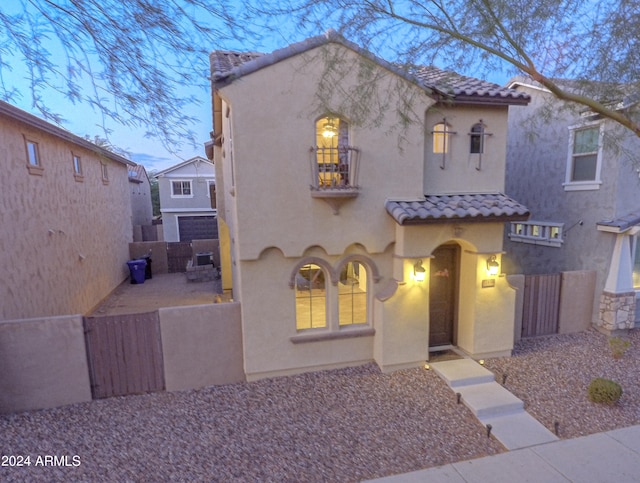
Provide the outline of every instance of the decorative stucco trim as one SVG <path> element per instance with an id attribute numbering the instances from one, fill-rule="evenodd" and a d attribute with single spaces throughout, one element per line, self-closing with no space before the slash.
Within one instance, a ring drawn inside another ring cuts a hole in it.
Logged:
<path id="1" fill-rule="evenodd" d="M 302 343 L 341 339 L 361 337 L 371 336 L 375 336 L 375 329 L 370 327 L 362 328 L 353 328 L 343 328 L 338 331 L 326 332 L 324 331 L 311 334 L 302 334 L 290 337 L 290 341 L 295 344 Z"/>

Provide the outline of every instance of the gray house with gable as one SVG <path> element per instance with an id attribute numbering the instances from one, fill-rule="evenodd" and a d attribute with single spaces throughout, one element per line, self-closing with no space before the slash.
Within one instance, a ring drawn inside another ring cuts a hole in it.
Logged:
<path id="1" fill-rule="evenodd" d="M 586 110 L 568 106 L 531 79 L 515 78 L 508 87 L 528 94 L 532 100 L 527 106 L 509 106 L 509 132 L 507 148 L 506 193 L 524 203 L 531 211 L 530 221 L 510 223 L 506 234 L 504 268 L 509 273 L 538 274 L 582 270 L 596 272 L 593 305 L 591 324 L 608 333 L 634 327 L 640 318 L 636 313 L 636 300 L 640 292 L 640 246 L 637 242 L 640 229 L 640 193 L 639 164 L 632 154 L 640 149 L 640 138 L 613 122 Z M 621 96 L 617 105 L 622 109 L 627 108 L 627 102 Z"/>
<path id="2" fill-rule="evenodd" d="M 213 163 L 201 157 L 197 156 L 159 172 L 155 176 L 158 180 L 164 240 L 168 242 L 190 242 L 195 239 L 213 239 L 217 238 L 215 182 L 215 172 Z"/>

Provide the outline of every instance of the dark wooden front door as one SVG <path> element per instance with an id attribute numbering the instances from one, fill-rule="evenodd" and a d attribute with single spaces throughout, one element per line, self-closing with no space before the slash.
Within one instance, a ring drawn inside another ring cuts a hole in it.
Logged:
<path id="1" fill-rule="evenodd" d="M 456 312 L 456 299 L 458 264 L 458 245 L 443 245 L 434 251 L 430 266 L 430 291 L 429 300 L 430 310 L 429 315 L 430 327 L 429 346 L 432 347 L 453 344 Z"/>

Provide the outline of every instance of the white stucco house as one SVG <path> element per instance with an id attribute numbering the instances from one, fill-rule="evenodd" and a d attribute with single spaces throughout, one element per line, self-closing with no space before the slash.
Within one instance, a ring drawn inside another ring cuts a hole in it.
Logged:
<path id="1" fill-rule="evenodd" d="M 476 358 L 511 354 L 514 340 L 515 291 L 501 271 L 505 222 L 526 220 L 530 214 L 525 206 L 504 194 L 508 108 L 529 103 L 528 94 L 432 67 L 420 67 L 408 72 L 379 59 L 333 32 L 266 54 L 218 51 L 211 53 L 214 129 L 206 153 L 215 164 L 223 284 L 241 304 L 244 368 L 248 380 L 304 371 L 376 362 L 384 372 L 422 365 L 431 351 L 454 347 Z"/>
<path id="2" fill-rule="evenodd" d="M 195 239 L 217 239 L 215 196 L 216 177 L 213 163 L 201 157 L 196 156 L 159 172 L 154 176 L 158 179 L 164 241 L 171 242 L 189 242 Z"/>

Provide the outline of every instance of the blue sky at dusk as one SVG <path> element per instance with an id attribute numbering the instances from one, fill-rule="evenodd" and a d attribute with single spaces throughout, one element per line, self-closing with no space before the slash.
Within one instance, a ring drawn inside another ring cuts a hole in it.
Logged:
<path id="1" fill-rule="evenodd" d="M 145 137 L 144 129 L 120 125 L 108 118 L 103 118 L 102 114 L 87 103 L 73 103 L 63 94 L 53 89 L 42 92 L 42 101 L 51 111 L 62 116 L 64 120 L 62 127 L 79 136 L 105 137 L 103 126 L 109 131 L 108 138 L 111 144 L 127 152 L 132 160 L 145 166 L 148 171 L 159 171 L 195 156 L 205 156 L 204 145 L 212 128 L 211 111 L 211 96 L 209 88 L 194 87 L 188 90 L 181 91 L 198 99 L 199 103 L 190 105 L 188 115 L 199 120 L 190 128 L 195 132 L 197 143 L 194 147 L 187 140 L 175 155 L 169 152 L 158 139 Z M 12 69 L 3 69 L 2 73 L 6 85 L 15 88 L 21 93 L 8 101 L 15 106 L 42 118 L 42 114 L 33 108 L 29 85 L 29 76 L 26 66 L 18 58 L 14 62 L 4 57 Z M 211 45 L 209 50 L 226 49 L 267 52 L 284 47 L 293 39 L 303 40 L 302 36 L 296 36 L 283 25 L 284 30 L 280 33 L 274 33 L 272 37 L 241 46 L 235 45 Z M 65 60 L 61 47 L 52 42 L 47 47 L 52 55 L 52 59 L 59 67 L 64 68 Z M 15 0 L 4 0 L 2 10 L 9 11 L 18 4 Z M 507 81 L 497 73 L 493 78 L 485 79 L 501 84 Z M 87 93 L 92 92 L 90 83 L 86 82 Z M 459 72 L 470 76 L 474 73 Z"/>

